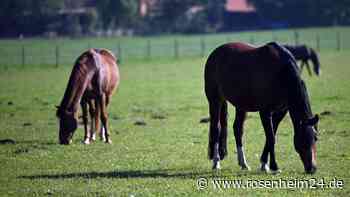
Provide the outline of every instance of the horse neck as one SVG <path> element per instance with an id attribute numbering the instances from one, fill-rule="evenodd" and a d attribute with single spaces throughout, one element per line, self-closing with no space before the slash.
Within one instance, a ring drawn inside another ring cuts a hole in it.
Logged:
<path id="1" fill-rule="evenodd" d="M 302 120 L 303 121 L 306 120 L 312 117 L 312 113 L 309 99 L 307 91 L 304 83 L 301 79 L 300 82 L 298 86 L 289 90 L 293 90 L 290 94 L 289 103 L 289 107 L 290 115 L 296 132 Z"/>
<path id="2" fill-rule="evenodd" d="M 88 67 L 84 64 L 75 64 L 75 65 L 70 76 L 68 84 L 65 91 L 64 96 L 60 105 L 61 109 L 76 113 L 75 112 L 78 110 L 79 103 L 82 96 L 90 79 L 92 75 L 92 71 L 88 69 Z"/>

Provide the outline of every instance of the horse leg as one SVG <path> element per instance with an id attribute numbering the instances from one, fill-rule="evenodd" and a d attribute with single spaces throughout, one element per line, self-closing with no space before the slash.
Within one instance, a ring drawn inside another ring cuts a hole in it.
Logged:
<path id="1" fill-rule="evenodd" d="M 106 141 L 106 131 L 104 127 L 101 127 L 100 130 L 100 138 L 102 141 Z M 110 97 L 108 96 L 106 96 L 106 99 L 105 104 L 107 110 L 110 101 Z"/>
<path id="2" fill-rule="evenodd" d="M 235 119 L 234 122 L 233 127 L 236 144 L 237 154 L 237 158 L 239 166 L 241 166 L 241 169 L 246 170 L 250 170 L 250 168 L 247 163 L 245 156 L 243 147 L 242 138 L 244 130 L 243 128 L 244 122 L 246 118 L 246 112 L 237 108 L 236 109 Z"/>
<path id="3" fill-rule="evenodd" d="M 108 115 L 106 107 L 106 96 L 107 95 L 103 94 L 99 97 L 98 102 L 99 106 L 101 115 L 100 115 L 103 128 L 104 128 L 105 134 L 105 138 L 106 136 L 105 142 L 111 144 L 112 142 L 110 138 L 109 132 L 108 129 Z"/>
<path id="4" fill-rule="evenodd" d="M 219 152 L 220 142 L 220 129 L 221 131 L 219 119 L 220 119 L 220 114 L 221 104 L 219 99 L 218 98 L 210 99 L 208 97 L 209 103 L 210 122 L 209 141 L 208 151 L 209 155 L 209 159 L 213 160 L 213 169 L 220 169 L 220 156 Z"/>
<path id="5" fill-rule="evenodd" d="M 90 132 L 89 132 L 87 127 L 88 121 L 87 106 L 87 102 L 84 100 L 81 101 L 82 115 L 83 121 L 85 134 L 83 143 L 86 144 L 90 144 Z"/>
<path id="6" fill-rule="evenodd" d="M 277 141 L 277 131 L 279 124 L 285 116 L 288 110 L 280 110 L 282 111 L 277 111 L 272 114 L 273 129 L 274 131 L 275 141 Z"/>
<path id="7" fill-rule="evenodd" d="M 95 106 L 93 102 L 94 101 L 90 99 L 88 102 L 89 107 L 90 121 L 91 119 L 90 124 L 90 131 L 91 135 L 90 137 L 91 141 L 95 141 L 96 139 L 96 132 L 95 123 L 95 119 L 99 117 L 96 117 L 96 110 Z"/>
<path id="8" fill-rule="evenodd" d="M 270 153 L 270 168 L 271 172 L 276 173 L 280 172 L 279 171 L 278 166 L 275 159 L 275 150 L 274 152 L 275 138 L 273 124 L 272 117 L 272 113 L 269 111 L 260 111 L 260 117 L 264 128 L 266 139 L 266 141 L 263 152 L 261 156 L 261 170 L 263 171 L 267 171 L 270 169 L 267 165 L 268 157 L 268 153 Z"/>
<path id="9" fill-rule="evenodd" d="M 304 60 L 302 60 L 300 66 L 300 72 L 301 74 L 305 65 L 303 64 L 305 64 Z"/>
<path id="10" fill-rule="evenodd" d="M 97 98 L 95 101 L 95 113 L 94 117 L 95 116 L 94 120 L 95 124 L 95 133 L 98 133 L 100 137 L 100 138 L 102 141 L 106 141 L 105 138 L 104 132 L 103 130 L 103 126 L 101 126 L 101 120 L 100 122 L 101 112 L 100 108 Z"/>
<path id="11" fill-rule="evenodd" d="M 312 77 L 312 73 L 310 67 L 310 66 L 307 60 L 305 60 L 306 67 L 308 71 L 310 77 L 311 75 Z"/>
<path id="12" fill-rule="evenodd" d="M 224 100 L 221 107 L 220 116 L 220 125 L 221 127 L 219 141 L 219 151 L 220 159 L 223 160 L 227 154 L 227 102 L 225 101 Z"/>

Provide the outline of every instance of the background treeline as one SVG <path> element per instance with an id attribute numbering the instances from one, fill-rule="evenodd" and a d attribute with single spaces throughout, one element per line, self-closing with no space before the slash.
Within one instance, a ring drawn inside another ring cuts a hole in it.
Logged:
<path id="1" fill-rule="evenodd" d="M 140 0 L 0 0 L 0 37 L 43 36 L 53 37 L 58 36 L 79 36 L 86 35 L 91 36 L 133 34 L 146 35 L 168 33 L 197 33 L 238 30 L 247 28 L 252 29 L 287 27 L 321 26 L 336 25 L 350 25 L 350 0 L 344 0 L 248 0 L 257 10 L 249 13 L 229 13 L 225 8 L 226 0 L 149 0 L 146 14 L 140 12 Z"/>

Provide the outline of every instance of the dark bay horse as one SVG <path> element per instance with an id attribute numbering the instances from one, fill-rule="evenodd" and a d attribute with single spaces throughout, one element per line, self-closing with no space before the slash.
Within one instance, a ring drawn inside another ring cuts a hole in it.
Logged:
<path id="1" fill-rule="evenodd" d="M 105 131 L 105 143 L 111 143 L 111 140 L 109 136 L 108 125 L 107 107 L 110 102 L 111 97 L 113 93 L 118 86 L 120 81 L 119 70 L 117 64 L 117 60 L 113 53 L 105 49 L 90 49 L 79 56 L 76 61 L 69 79 L 69 81 L 62 100 L 60 106 L 57 107 L 56 116 L 60 119 L 59 128 L 59 144 L 70 144 L 74 133 L 77 128 L 77 112 L 80 104 L 82 108 L 83 119 L 85 132 L 85 136 L 84 143 L 89 144 L 93 137 L 92 134 L 94 129 L 98 130 L 100 119 L 102 123 L 101 130 Z M 88 107 L 90 112 L 91 122 L 90 132 L 88 131 L 87 124 L 88 119 L 87 115 Z"/>
<path id="2" fill-rule="evenodd" d="M 310 59 L 313 64 L 313 70 L 314 72 L 318 77 L 321 73 L 320 64 L 318 56 L 315 50 L 312 48 L 305 45 L 298 45 L 292 46 L 294 45 L 282 45 L 290 51 L 297 61 L 301 61 L 300 69 L 302 73 L 302 71 L 304 66 L 306 66 L 307 69 L 310 76 L 312 75 L 312 73 L 308 62 Z"/>
<path id="3" fill-rule="evenodd" d="M 266 142 L 261 157 L 261 170 L 275 172 L 280 172 L 275 159 L 275 137 L 279 123 L 284 117 L 288 110 L 294 127 L 294 146 L 302 161 L 304 168 L 307 173 L 314 173 L 316 170 L 316 125 L 318 121 L 318 115 L 313 116 L 306 87 L 301 77 L 295 60 L 288 50 L 276 43 L 272 42 L 258 48 L 244 43 L 230 43 L 220 46 L 213 51 L 208 58 L 205 67 L 205 92 L 209 103 L 210 125 L 208 153 L 209 159 L 213 160 L 213 169 L 220 169 L 220 160 L 223 160 L 227 154 L 227 101 L 236 107 L 236 115 L 233 127 L 237 150 L 238 162 L 242 169 L 249 169 L 244 153 L 242 141 L 243 129 L 243 124 L 246 118 L 246 113 L 258 111 L 260 115 L 266 138 Z M 269 166 L 267 166 L 268 156 L 270 156 L 270 161 Z"/>

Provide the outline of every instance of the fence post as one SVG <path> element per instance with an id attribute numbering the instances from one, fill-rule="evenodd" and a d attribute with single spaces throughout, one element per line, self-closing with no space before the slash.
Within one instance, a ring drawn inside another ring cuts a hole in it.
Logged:
<path id="1" fill-rule="evenodd" d="M 340 32 L 338 31 L 336 35 L 337 45 L 337 51 L 340 51 L 341 49 L 341 43 Z"/>
<path id="2" fill-rule="evenodd" d="M 205 52 L 206 48 L 205 41 L 204 37 L 201 37 L 200 41 L 201 51 L 201 57 L 204 57 L 205 56 Z"/>
<path id="3" fill-rule="evenodd" d="M 316 36 L 316 48 L 319 53 L 320 51 L 320 37 L 318 33 Z"/>
<path id="4" fill-rule="evenodd" d="M 121 62 L 122 56 L 122 48 L 120 42 L 118 42 L 117 51 L 117 57 L 119 64 Z"/>
<path id="5" fill-rule="evenodd" d="M 21 54 L 22 56 L 22 67 L 26 66 L 25 65 L 25 48 L 23 44 L 22 46 Z"/>
<path id="6" fill-rule="evenodd" d="M 175 59 L 178 59 L 179 55 L 179 51 L 177 50 L 179 50 L 179 46 L 177 45 L 179 45 L 177 39 L 175 39 L 174 42 L 174 55 Z"/>
<path id="7" fill-rule="evenodd" d="M 299 34 L 297 30 L 294 31 L 295 45 L 298 45 L 299 43 Z"/>
<path id="8" fill-rule="evenodd" d="M 22 45 L 22 66 L 24 67 L 26 64 L 26 54 L 24 45 Z"/>
<path id="9" fill-rule="evenodd" d="M 149 40 L 147 40 L 146 49 L 146 59 L 151 59 L 151 41 Z"/>
<path id="10" fill-rule="evenodd" d="M 58 68 L 59 64 L 59 58 L 60 54 L 59 51 L 59 47 L 57 44 L 55 49 L 56 59 L 56 68 Z"/>

